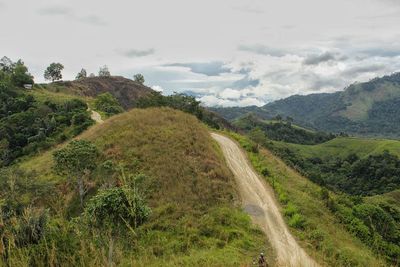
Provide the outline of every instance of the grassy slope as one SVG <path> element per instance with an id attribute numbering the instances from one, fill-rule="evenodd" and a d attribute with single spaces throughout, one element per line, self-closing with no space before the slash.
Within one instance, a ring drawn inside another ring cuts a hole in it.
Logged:
<path id="1" fill-rule="evenodd" d="M 207 129 L 192 116 L 172 109 L 158 109 L 134 110 L 111 118 L 104 123 L 93 127 L 79 137 L 93 141 L 104 154 L 105 158 L 124 165 L 126 172 L 144 172 L 149 178 L 145 183 L 146 195 L 153 212 L 149 221 L 138 229 L 138 237 L 136 245 L 128 249 L 121 243 L 116 245 L 116 262 L 122 265 L 150 266 L 235 266 L 250 264 L 253 256 L 266 247 L 263 234 L 252 226 L 248 217 L 238 207 L 238 202 L 230 172 L 225 165 L 220 151 L 209 135 Z M 77 201 L 72 190 L 65 194 L 64 179 L 54 174 L 51 169 L 52 163 L 51 150 L 20 164 L 21 169 L 37 173 L 38 182 L 45 181 L 61 185 L 54 187 L 53 194 L 60 202 L 57 207 L 52 207 L 54 213 L 66 213 L 65 209 L 71 209 Z M 82 240 L 82 247 L 90 247 L 92 251 L 82 256 L 82 261 L 89 265 L 103 264 L 106 252 L 98 250 L 87 244 L 91 240 Z M 100 186 L 101 177 L 95 177 L 96 187 Z M 38 203 L 47 203 L 52 198 L 44 199 Z"/>
<path id="2" fill-rule="evenodd" d="M 392 83 L 384 82 L 375 89 L 371 91 L 363 90 L 361 84 L 352 85 L 351 91 L 344 92 L 344 102 L 352 104 L 343 111 L 339 112 L 339 114 L 351 120 L 356 121 L 364 120 L 368 118 L 368 111 L 372 106 L 375 102 L 382 101 L 396 97 L 400 96 L 400 91 L 398 87 L 394 86 Z"/>
<path id="3" fill-rule="evenodd" d="M 297 229 L 291 226 L 291 231 L 295 234 L 301 245 L 306 248 L 309 254 L 322 264 L 324 263 L 330 266 L 385 266 L 384 262 L 376 258 L 371 251 L 358 240 L 350 235 L 326 207 L 320 196 L 321 187 L 313 183 L 289 167 L 281 160 L 266 149 L 261 149 L 259 153 L 248 152 L 250 159 L 257 170 L 261 170 L 266 167 L 270 174 L 266 179 L 271 185 L 275 185 L 276 192 L 279 184 L 279 192 L 276 197 L 281 200 L 284 198 L 289 202 L 296 206 L 300 213 L 306 220 L 306 225 L 304 229 Z M 249 142 L 246 138 L 238 135 L 232 135 L 242 146 L 246 147 Z M 287 206 L 282 202 L 284 208 Z"/>
<path id="4" fill-rule="evenodd" d="M 386 150 L 396 155 L 400 156 L 400 141 L 384 139 L 375 139 L 353 138 L 339 137 L 324 143 L 316 145 L 305 145 L 293 144 L 281 142 L 274 142 L 277 146 L 286 147 L 294 150 L 304 157 L 320 157 L 320 158 L 336 156 L 337 157 L 345 157 L 352 153 L 354 153 L 362 157 L 374 154 L 379 154 Z"/>

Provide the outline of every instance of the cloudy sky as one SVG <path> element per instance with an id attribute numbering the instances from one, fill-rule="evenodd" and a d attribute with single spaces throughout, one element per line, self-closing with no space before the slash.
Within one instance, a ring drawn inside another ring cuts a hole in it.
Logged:
<path id="1" fill-rule="evenodd" d="M 144 74 L 148 85 L 167 94 L 174 92 L 184 92 L 196 95 L 205 105 L 234 106 L 259 105 L 294 94 L 337 91 L 356 81 L 363 81 L 400 70 L 400 0 L 201 0 L 148 0 L 142 1 L 128 0 L 101 1 L 97 0 L 0 0 L 0 22 L 2 26 L 0 37 L 0 53 L 14 60 L 23 59 L 38 82 L 43 82 L 43 71 L 50 62 L 60 62 L 64 64 L 64 80 L 72 79 L 82 67 L 96 74 L 101 66 L 107 64 L 113 75 L 130 77 L 139 72 Z"/>

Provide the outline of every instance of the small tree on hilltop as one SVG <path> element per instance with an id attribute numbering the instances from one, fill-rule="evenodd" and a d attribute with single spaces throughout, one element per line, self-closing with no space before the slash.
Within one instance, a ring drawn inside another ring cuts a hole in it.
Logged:
<path id="1" fill-rule="evenodd" d="M 110 77 L 111 75 L 107 65 L 102 66 L 104 67 L 100 67 L 99 73 L 99 77 Z"/>
<path id="2" fill-rule="evenodd" d="M 33 78 L 33 76 L 29 73 L 27 68 L 22 60 L 19 60 L 18 62 L 14 64 L 14 67 L 12 71 L 11 79 L 14 85 L 21 87 L 25 84 L 32 84 L 34 83 Z"/>
<path id="3" fill-rule="evenodd" d="M 11 59 L 5 56 L 1 58 L 0 63 L 0 70 L 1 70 L 7 73 L 11 73 L 13 70 L 15 66 L 15 62 L 14 64 Z"/>
<path id="4" fill-rule="evenodd" d="M 87 73 L 85 69 L 83 67 L 80 72 L 76 75 L 76 80 L 78 80 L 83 79 L 87 77 Z"/>
<path id="5" fill-rule="evenodd" d="M 139 73 L 140 74 L 135 74 L 134 77 L 134 81 L 138 83 L 143 85 L 145 81 L 144 77 L 143 75 Z"/>
<path id="6" fill-rule="evenodd" d="M 70 180 L 76 182 L 80 199 L 80 203 L 83 208 L 83 199 L 87 191 L 85 187 L 85 178 L 87 178 L 91 171 L 96 168 L 96 160 L 99 154 L 97 147 L 92 143 L 88 141 L 84 140 L 75 140 L 70 143 L 64 148 L 57 151 L 53 154 L 54 158 L 55 166 L 56 171 L 61 174 L 67 175 Z"/>
<path id="7" fill-rule="evenodd" d="M 46 80 L 50 80 L 53 82 L 57 80 L 61 80 L 62 79 L 62 75 L 61 71 L 65 68 L 64 67 L 61 63 L 51 63 L 50 66 L 49 65 L 45 71 L 44 76 L 44 77 Z"/>

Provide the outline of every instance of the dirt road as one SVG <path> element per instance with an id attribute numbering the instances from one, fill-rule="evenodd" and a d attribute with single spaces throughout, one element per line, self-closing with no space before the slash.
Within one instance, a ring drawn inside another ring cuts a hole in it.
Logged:
<path id="1" fill-rule="evenodd" d="M 97 112 L 93 110 L 91 110 L 91 118 L 95 121 L 97 122 L 95 123 L 100 123 L 100 124 L 104 122 L 101 117 L 101 115 Z"/>
<path id="2" fill-rule="evenodd" d="M 267 236 L 276 254 L 276 266 L 289 266 L 298 267 L 319 266 L 316 262 L 306 254 L 306 252 L 299 246 L 294 238 L 290 233 L 284 221 L 277 204 L 272 190 L 265 182 L 261 181 L 259 177 L 255 172 L 248 161 L 244 153 L 234 141 L 220 134 L 212 133 L 212 137 L 218 142 L 226 159 L 228 165 L 235 177 L 239 188 L 244 208 L 250 215 L 256 224 L 260 226 Z"/>

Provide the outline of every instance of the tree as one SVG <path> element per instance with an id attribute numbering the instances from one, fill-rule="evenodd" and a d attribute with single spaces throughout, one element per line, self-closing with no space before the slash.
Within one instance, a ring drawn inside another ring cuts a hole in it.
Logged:
<path id="1" fill-rule="evenodd" d="M 83 67 L 80 72 L 77 74 L 75 79 L 78 80 L 83 79 L 87 77 L 87 73 L 85 69 Z"/>
<path id="2" fill-rule="evenodd" d="M 89 77 L 91 78 L 95 77 L 95 74 L 94 73 L 90 73 Z"/>
<path id="3" fill-rule="evenodd" d="M 282 122 L 282 116 L 278 114 L 279 115 L 275 116 L 274 120 L 275 118 L 275 120 L 280 122 L 281 120 Z"/>
<path id="4" fill-rule="evenodd" d="M 102 66 L 104 67 L 100 67 L 99 73 L 99 77 L 110 77 L 111 75 L 107 65 Z"/>
<path id="5" fill-rule="evenodd" d="M 248 135 L 251 140 L 257 143 L 262 145 L 263 144 L 266 142 L 266 138 L 265 134 L 262 130 L 261 128 L 257 127 L 251 130 Z"/>
<path id="6" fill-rule="evenodd" d="M 5 56 L 0 60 L 0 70 L 1 70 L 7 73 L 11 73 L 13 70 L 15 66 L 15 62 L 14 64 L 11 59 Z"/>
<path id="7" fill-rule="evenodd" d="M 96 168 L 96 160 L 99 154 L 97 147 L 92 143 L 88 141 L 84 140 L 75 140 L 70 142 L 66 147 L 57 151 L 53 155 L 55 164 L 55 168 L 58 173 L 66 175 L 73 181 L 77 183 L 78 191 L 80 199 L 81 206 L 83 207 L 83 199 L 85 194 L 87 190 L 85 187 L 85 179 L 90 173 L 90 172 Z"/>
<path id="8" fill-rule="evenodd" d="M 61 63 L 51 63 L 50 66 L 49 65 L 45 71 L 44 76 L 44 77 L 46 80 L 50 80 L 53 82 L 57 80 L 61 80 L 62 79 L 62 75 L 61 71 L 65 68 L 64 67 Z"/>
<path id="9" fill-rule="evenodd" d="M 22 60 L 19 60 L 17 63 L 16 62 L 12 71 L 11 80 L 14 85 L 17 86 L 21 87 L 25 84 L 32 84 L 34 83 L 33 78 L 33 76 L 29 73 L 27 68 L 24 64 Z"/>
<path id="10" fill-rule="evenodd" d="M 138 83 L 143 85 L 145 81 L 144 77 L 143 75 L 139 73 L 140 74 L 135 74 L 134 77 L 134 81 Z"/>

